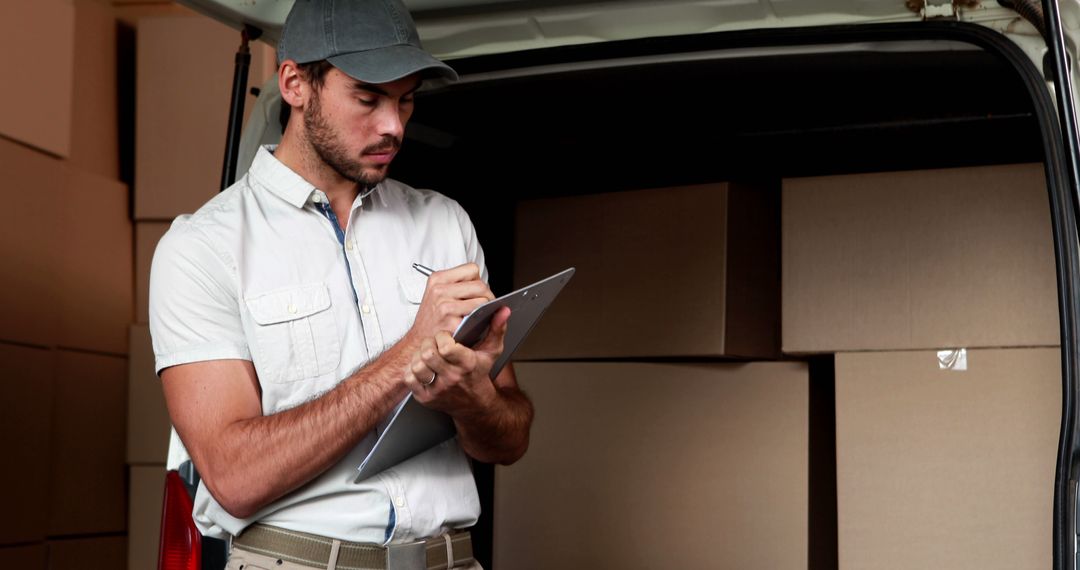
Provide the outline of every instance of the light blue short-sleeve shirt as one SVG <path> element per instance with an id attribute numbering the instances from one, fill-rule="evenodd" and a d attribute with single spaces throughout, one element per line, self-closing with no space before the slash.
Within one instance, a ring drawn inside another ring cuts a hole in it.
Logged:
<path id="1" fill-rule="evenodd" d="M 191 215 L 178 217 L 155 250 L 150 287 L 150 326 L 158 372 L 170 366 L 217 359 L 243 359 L 252 361 L 260 382 L 264 415 L 295 407 L 327 391 L 400 339 L 411 327 L 425 289 L 425 277 L 411 268 L 414 262 L 439 270 L 475 261 L 487 279 L 483 253 L 468 215 L 456 202 L 436 192 L 416 189 L 388 179 L 354 202 L 345 232 L 335 226 L 326 196 L 274 157 L 270 146 L 260 149 L 247 175 Z M 253 521 L 345 540 L 370 543 L 403 542 L 473 525 L 481 511 L 469 461 L 455 438 L 361 483 L 353 483 L 357 467 L 376 441 L 371 432 L 338 463 L 311 482 L 246 519 L 231 517 L 201 484 L 195 497 L 194 518 L 202 533 L 212 536 L 236 535 Z"/>

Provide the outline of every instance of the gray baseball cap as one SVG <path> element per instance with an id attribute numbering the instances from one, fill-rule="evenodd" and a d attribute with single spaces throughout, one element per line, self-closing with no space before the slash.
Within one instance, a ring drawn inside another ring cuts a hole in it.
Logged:
<path id="1" fill-rule="evenodd" d="M 412 17 L 400 0 L 296 0 L 286 20 L 278 46 L 278 61 L 290 59 L 302 64 L 324 59 L 352 78 L 368 83 L 387 83 L 418 72 L 424 77 L 435 77 L 455 81 L 458 77 L 454 70 L 425 51 L 422 46 Z"/>

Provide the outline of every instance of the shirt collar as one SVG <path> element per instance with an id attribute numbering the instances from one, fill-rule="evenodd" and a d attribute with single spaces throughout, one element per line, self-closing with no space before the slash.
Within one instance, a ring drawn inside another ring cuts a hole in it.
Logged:
<path id="1" fill-rule="evenodd" d="M 279 160 L 272 154 L 277 145 L 263 145 L 258 150 L 248 173 L 258 180 L 258 182 L 272 193 L 298 208 L 302 208 L 316 190 L 314 186 Z"/>
<path id="2" fill-rule="evenodd" d="M 273 153 L 277 145 L 260 145 L 249 171 L 259 182 L 263 186 L 271 192 L 297 208 L 303 208 L 306 203 L 317 197 L 321 200 L 326 201 L 325 194 L 275 157 Z M 353 205 L 354 210 L 360 207 L 379 186 L 368 192 L 361 192 L 357 197 Z"/>

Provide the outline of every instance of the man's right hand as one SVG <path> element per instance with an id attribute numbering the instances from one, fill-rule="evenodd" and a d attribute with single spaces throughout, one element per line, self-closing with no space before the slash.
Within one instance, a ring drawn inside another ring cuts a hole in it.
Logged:
<path id="1" fill-rule="evenodd" d="M 482 280 L 479 266 L 473 262 L 452 268 L 434 272 L 429 276 L 424 294 L 415 320 L 407 335 L 417 346 L 425 339 L 434 338 L 436 334 L 442 331 L 452 334 L 465 316 L 481 305 L 495 298 L 487 284 Z"/>

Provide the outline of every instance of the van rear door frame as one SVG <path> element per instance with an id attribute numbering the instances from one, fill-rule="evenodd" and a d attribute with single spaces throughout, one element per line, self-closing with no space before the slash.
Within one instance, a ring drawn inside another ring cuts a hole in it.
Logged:
<path id="1" fill-rule="evenodd" d="M 1080 514 L 1077 485 L 1078 479 L 1078 428 L 1075 406 L 1077 395 L 1077 339 L 1076 320 L 1078 299 L 1075 290 L 1077 286 L 1076 251 L 1078 209 L 1080 209 L 1080 156 L 1078 152 L 1077 127 L 1072 79 L 1058 0 L 1042 0 L 1047 33 L 1046 39 L 1056 95 L 1058 127 L 1056 132 L 1062 147 L 1056 164 L 1051 165 L 1048 156 L 1047 171 L 1052 203 L 1059 202 L 1065 212 L 1054 212 L 1054 227 L 1055 247 L 1058 253 L 1058 280 L 1063 376 L 1062 419 L 1055 483 L 1054 518 L 1054 569 L 1077 569 L 1077 519 Z M 1072 248 L 1067 260 L 1062 260 L 1062 249 Z M 1052 165 L 1057 171 L 1053 183 L 1049 177 Z M 1067 226 L 1068 233 L 1059 231 L 1060 226 Z M 1063 267 L 1063 262 L 1068 262 L 1069 267 Z"/>

